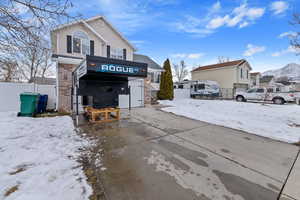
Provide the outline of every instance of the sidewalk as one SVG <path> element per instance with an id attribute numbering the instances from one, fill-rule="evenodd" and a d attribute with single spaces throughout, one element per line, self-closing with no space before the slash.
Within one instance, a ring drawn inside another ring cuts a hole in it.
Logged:
<path id="1" fill-rule="evenodd" d="M 297 160 L 289 178 L 285 187 L 283 191 L 283 196 L 282 194 L 281 200 L 291 199 L 294 200 L 300 200 L 300 155 Z"/>

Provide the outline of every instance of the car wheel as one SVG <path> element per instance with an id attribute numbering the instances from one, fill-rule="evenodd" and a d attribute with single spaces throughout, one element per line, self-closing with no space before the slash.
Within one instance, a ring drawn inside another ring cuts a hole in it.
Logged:
<path id="1" fill-rule="evenodd" d="M 244 97 L 242 96 L 237 96 L 236 99 L 238 102 L 241 102 L 245 101 Z"/>
<path id="2" fill-rule="evenodd" d="M 276 104 L 280 105 L 284 104 L 284 100 L 281 98 L 275 98 L 274 100 L 273 98 L 273 103 Z"/>

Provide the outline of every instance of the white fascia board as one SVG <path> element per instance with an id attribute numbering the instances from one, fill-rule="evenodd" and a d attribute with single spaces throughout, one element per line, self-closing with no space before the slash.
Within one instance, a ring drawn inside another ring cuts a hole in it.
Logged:
<path id="1" fill-rule="evenodd" d="M 84 25 L 85 26 L 93 33 L 99 38 L 101 39 L 104 44 L 107 44 L 107 41 L 97 32 L 85 21 L 82 21 L 82 22 Z"/>

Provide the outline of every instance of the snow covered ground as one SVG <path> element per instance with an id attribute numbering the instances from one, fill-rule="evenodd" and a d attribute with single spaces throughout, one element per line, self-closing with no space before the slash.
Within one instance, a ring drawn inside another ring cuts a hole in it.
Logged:
<path id="1" fill-rule="evenodd" d="M 300 106 L 296 105 L 275 105 L 269 104 L 263 105 L 259 103 L 248 103 L 231 101 L 221 100 L 206 100 L 190 99 L 183 90 L 179 91 L 175 91 L 175 99 L 172 101 L 160 101 L 161 104 L 171 106 L 162 109 L 165 111 L 210 123 L 241 130 L 254 134 L 274 139 L 291 143 L 300 141 Z"/>
<path id="2" fill-rule="evenodd" d="M 47 118 L 38 118 L 16 117 L 16 113 L 8 112 L 0 112 L 0 199 L 11 200 L 68 200 L 81 200 L 88 199 L 92 192 L 92 190 L 86 181 L 86 178 L 76 159 L 79 155 L 78 149 L 90 144 L 85 140 L 76 135 L 71 118 L 67 116 Z M 18 189 L 14 192 L 10 193 L 8 191 L 14 187 Z M 5 195 L 10 194 L 6 198 Z"/>

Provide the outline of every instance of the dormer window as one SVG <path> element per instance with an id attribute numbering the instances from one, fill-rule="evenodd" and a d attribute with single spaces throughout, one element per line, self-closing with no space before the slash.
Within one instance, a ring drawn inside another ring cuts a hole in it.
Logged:
<path id="1" fill-rule="evenodd" d="M 73 52 L 78 53 L 85 55 L 89 55 L 90 53 L 90 41 L 88 37 L 84 32 L 80 31 L 76 31 L 73 35 Z"/>

